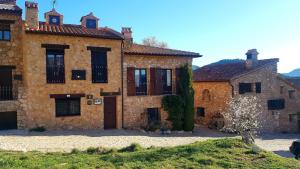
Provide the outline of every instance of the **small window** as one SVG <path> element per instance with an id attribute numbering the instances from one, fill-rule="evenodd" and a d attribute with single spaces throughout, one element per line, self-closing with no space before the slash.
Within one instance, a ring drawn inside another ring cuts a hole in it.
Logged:
<path id="1" fill-rule="evenodd" d="M 256 93 L 261 93 L 261 83 L 259 82 L 255 84 L 256 86 Z"/>
<path id="2" fill-rule="evenodd" d="M 252 84 L 250 83 L 240 83 L 239 86 L 239 93 L 242 94 L 248 93 L 252 92 Z"/>
<path id="3" fill-rule="evenodd" d="M 200 117 L 205 117 L 205 108 L 201 107 L 198 107 L 197 110 L 197 116 Z"/>
<path id="4" fill-rule="evenodd" d="M 46 53 L 46 65 L 47 79 L 47 83 L 65 83 L 65 76 L 64 57 L 64 50 L 47 50 Z"/>
<path id="5" fill-rule="evenodd" d="M 56 107 L 56 117 L 71 116 L 79 116 L 81 114 L 80 111 L 80 98 L 74 98 L 70 99 L 66 98 L 68 99 L 55 99 Z"/>
<path id="6" fill-rule="evenodd" d="M 203 90 L 202 95 L 202 100 L 205 101 L 211 101 L 211 97 L 210 92 L 208 89 L 204 89 L 206 90 Z"/>
<path id="7" fill-rule="evenodd" d="M 96 22 L 97 23 L 98 22 L 94 19 L 87 19 L 86 22 L 86 27 L 91 29 L 95 29 L 97 26 Z"/>
<path id="8" fill-rule="evenodd" d="M 158 108 L 149 108 L 147 109 L 148 115 L 148 124 L 159 122 L 160 122 L 160 113 Z"/>
<path id="9" fill-rule="evenodd" d="M 298 115 L 296 114 L 289 114 L 289 122 L 297 122 L 298 120 Z"/>
<path id="10" fill-rule="evenodd" d="M 268 110 L 281 110 L 285 108 L 285 100 L 283 99 L 279 99 L 275 100 L 269 100 L 268 103 Z"/>
<path id="11" fill-rule="evenodd" d="M 147 80 L 146 69 L 135 69 L 135 83 L 136 91 L 136 95 L 147 95 Z"/>
<path id="12" fill-rule="evenodd" d="M 291 99 L 295 99 L 295 91 L 293 90 L 291 90 L 287 93 L 289 93 L 289 98 Z"/>
<path id="13" fill-rule="evenodd" d="M 283 94 L 284 92 L 284 86 L 280 86 L 280 94 Z"/>
<path id="14" fill-rule="evenodd" d="M 8 24 L 1 24 L 0 27 L 0 41 L 10 41 L 11 39 L 10 25 Z"/>
<path id="15" fill-rule="evenodd" d="M 86 80 L 86 71 L 84 70 L 72 70 L 72 80 Z"/>
<path id="16" fill-rule="evenodd" d="M 60 25 L 60 16 L 56 16 L 50 15 L 49 18 L 49 24 L 58 25 Z"/>
<path id="17" fill-rule="evenodd" d="M 252 59 L 252 55 L 250 54 L 248 54 L 247 57 L 248 60 L 251 60 Z"/>

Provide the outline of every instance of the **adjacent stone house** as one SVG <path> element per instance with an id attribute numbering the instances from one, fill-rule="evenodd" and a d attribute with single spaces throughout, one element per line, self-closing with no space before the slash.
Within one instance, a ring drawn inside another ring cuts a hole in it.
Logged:
<path id="1" fill-rule="evenodd" d="M 273 59 L 257 60 L 258 53 L 255 49 L 247 51 L 247 60 L 240 60 L 232 62 L 220 62 L 205 66 L 194 71 L 195 105 L 197 111 L 196 116 L 196 122 L 199 124 L 209 126 L 216 119 L 222 117 L 222 113 L 226 112 L 228 107 L 228 101 L 235 97 L 242 96 L 256 96 L 260 101 L 262 109 L 258 111 L 261 111 L 262 132 L 294 132 L 299 130 L 297 122 L 297 112 L 300 111 L 300 97 L 299 88 L 288 83 L 279 76 L 277 72 L 277 67 L 278 59 Z"/>
<path id="2" fill-rule="evenodd" d="M 201 56 L 196 53 L 150 47 L 134 44 L 130 28 L 123 28 L 121 33 L 107 27 L 101 27 L 99 19 L 91 13 L 80 18 L 81 25 L 64 24 L 64 16 L 54 9 L 44 14 L 45 21 L 41 22 L 38 13 L 38 4 L 33 2 L 26 2 L 25 21 L 22 21 L 22 9 L 17 6 L 15 0 L 0 0 L 0 84 L 0 129 L 28 129 L 42 126 L 48 129 L 110 129 L 126 127 L 130 128 L 145 125 L 142 117 L 148 108 L 156 108 L 151 111 L 155 115 L 150 118 L 166 119 L 165 115 L 160 115 L 160 101 L 163 94 L 173 94 L 176 88 L 175 79 L 175 69 L 184 64 L 192 64 L 192 58 Z"/>

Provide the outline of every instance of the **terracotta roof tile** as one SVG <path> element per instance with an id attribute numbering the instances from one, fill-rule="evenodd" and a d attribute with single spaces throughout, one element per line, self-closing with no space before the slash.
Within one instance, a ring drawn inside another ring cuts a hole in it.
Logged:
<path id="1" fill-rule="evenodd" d="M 268 59 L 264 60 L 259 60 L 256 66 L 255 66 L 251 69 L 247 69 L 245 65 L 245 61 L 244 60 L 232 63 L 228 63 L 212 64 L 202 67 L 198 69 L 193 72 L 193 80 L 196 82 L 215 82 L 228 81 L 235 77 L 239 76 L 244 74 L 255 70 L 265 66 L 269 64 L 276 63 L 280 60 L 277 59 Z"/>
<path id="2" fill-rule="evenodd" d="M 153 47 L 142 45 L 137 44 L 133 44 L 130 48 L 124 50 L 125 54 L 134 55 L 143 55 L 160 56 L 174 56 L 187 57 L 191 57 L 195 58 L 197 57 L 201 57 L 201 55 L 197 53 L 184 51 L 178 50 L 169 49 L 163 48 Z"/>
<path id="3" fill-rule="evenodd" d="M 82 25 L 65 24 L 61 25 L 54 25 L 48 24 L 44 22 L 40 22 L 39 25 L 39 29 L 32 29 L 26 28 L 26 33 L 46 34 L 59 35 L 71 36 L 86 37 L 100 38 L 107 39 L 113 39 L 122 40 L 123 38 L 122 34 L 119 33 L 109 28 L 105 27 L 106 28 L 90 29 L 86 28 L 81 26 Z"/>
<path id="4" fill-rule="evenodd" d="M 18 15 L 22 15 L 22 9 L 16 5 L 12 3 L 4 3 L 4 0 L 2 3 L 0 0 L 0 13 L 9 13 Z"/>

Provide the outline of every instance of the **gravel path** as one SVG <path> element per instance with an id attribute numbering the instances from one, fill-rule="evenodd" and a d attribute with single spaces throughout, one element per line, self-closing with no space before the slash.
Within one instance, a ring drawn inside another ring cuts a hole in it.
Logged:
<path id="1" fill-rule="evenodd" d="M 164 147 L 182 145 L 193 143 L 197 141 L 203 141 L 209 139 L 213 139 L 220 138 L 226 135 L 212 131 L 207 131 L 203 130 L 192 133 L 186 133 L 166 135 L 161 135 L 157 133 L 149 134 L 138 131 L 113 130 L 111 131 L 90 131 L 49 131 L 41 133 L 35 133 L 24 131 L 16 130 L 18 131 L 0 131 L 0 149 L 4 150 L 21 151 L 27 152 L 25 151 L 60 152 L 69 152 L 73 149 L 76 148 L 80 150 L 85 150 L 90 147 L 122 148 L 128 146 L 133 143 L 137 143 L 145 147 L 155 146 L 158 147 Z"/>
<path id="2" fill-rule="evenodd" d="M 155 146 L 158 147 L 166 147 L 189 144 L 198 141 L 204 141 L 210 139 L 215 139 L 227 137 L 233 137 L 233 136 L 210 130 L 203 128 L 201 128 L 192 133 L 182 133 L 167 135 L 163 135 L 156 133 L 147 134 L 140 131 L 120 130 L 107 130 L 69 131 L 50 131 L 39 133 L 18 130 L 10 131 L 0 131 L 0 150 L 25 151 L 60 152 L 69 152 L 73 149 L 76 148 L 80 150 L 85 150 L 90 147 L 122 148 L 128 146 L 133 143 L 137 143 L 145 147 Z M 263 149 L 273 152 L 284 157 L 294 157 L 289 151 L 289 147 L 294 140 L 300 139 L 300 134 L 265 134 L 256 140 L 256 144 Z"/>

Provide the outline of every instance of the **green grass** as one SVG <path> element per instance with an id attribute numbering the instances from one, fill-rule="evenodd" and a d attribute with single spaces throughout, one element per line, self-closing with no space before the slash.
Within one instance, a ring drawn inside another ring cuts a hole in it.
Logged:
<path id="1" fill-rule="evenodd" d="M 222 139 L 218 140 L 211 140 L 203 142 L 198 142 L 190 145 L 171 148 L 155 148 L 143 149 L 137 144 L 133 144 L 126 148 L 120 150 L 100 148 L 90 148 L 83 152 L 75 149 L 70 153 L 48 153 L 30 152 L 26 153 L 18 152 L 10 152 L 0 151 L 0 168 L 9 169 L 13 168 L 14 169 L 49 169 L 76 169 L 82 168 L 86 169 L 109 168 L 133 168 L 137 169 L 141 168 L 177 168 L 182 169 L 203 168 L 207 169 L 224 168 L 241 168 L 245 169 L 250 168 L 281 169 L 300 169 L 300 162 L 293 159 L 288 159 L 280 157 L 272 153 L 263 151 L 255 146 L 247 146 L 237 139 Z"/>

